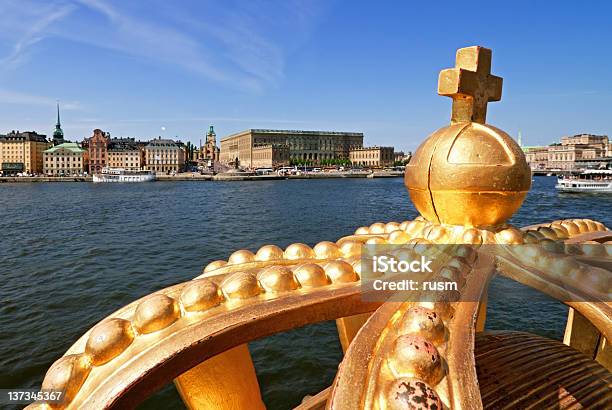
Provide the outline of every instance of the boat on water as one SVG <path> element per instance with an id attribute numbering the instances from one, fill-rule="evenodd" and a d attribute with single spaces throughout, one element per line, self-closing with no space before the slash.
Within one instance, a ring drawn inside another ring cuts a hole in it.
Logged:
<path id="1" fill-rule="evenodd" d="M 103 168 L 101 173 L 95 174 L 93 176 L 93 183 L 108 182 L 130 183 L 139 182 L 149 182 L 155 180 L 155 175 L 153 172 L 145 170 L 129 170 L 122 168 Z"/>
<path id="2" fill-rule="evenodd" d="M 564 176 L 560 176 L 557 182 L 556 189 L 562 192 L 572 192 L 576 193 L 585 192 L 605 192 L 612 193 L 612 170 L 585 170 L 577 174 L 572 174 Z"/>

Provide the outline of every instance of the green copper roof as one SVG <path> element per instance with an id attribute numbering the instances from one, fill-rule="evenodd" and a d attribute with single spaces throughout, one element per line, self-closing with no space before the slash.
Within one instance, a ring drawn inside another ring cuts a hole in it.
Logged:
<path id="1" fill-rule="evenodd" d="M 78 145 L 79 144 L 72 142 L 68 142 L 70 143 L 63 143 L 50 148 L 44 151 L 46 153 L 52 153 L 57 151 L 60 149 L 64 149 L 76 153 L 84 152 L 85 150 Z"/>
<path id="2" fill-rule="evenodd" d="M 62 128 L 61 130 L 60 116 L 59 107 L 59 103 L 57 103 L 57 121 L 53 135 L 55 137 L 62 137 L 63 139 L 64 134 Z"/>

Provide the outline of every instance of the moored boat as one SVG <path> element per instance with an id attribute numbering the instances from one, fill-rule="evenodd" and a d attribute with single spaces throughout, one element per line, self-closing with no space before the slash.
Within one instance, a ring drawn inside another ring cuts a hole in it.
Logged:
<path id="1" fill-rule="evenodd" d="M 145 182 L 155 181 L 155 174 L 150 171 L 144 170 L 129 170 L 121 168 L 104 168 L 101 173 L 93 175 L 93 183 L 106 182 L 118 182 L 122 183 Z"/>
<path id="2" fill-rule="evenodd" d="M 560 176 L 557 182 L 556 189 L 561 192 L 573 192 L 577 193 L 582 192 L 605 192 L 612 193 L 612 170 L 586 170 L 576 174 L 571 174 L 567 176 Z"/>

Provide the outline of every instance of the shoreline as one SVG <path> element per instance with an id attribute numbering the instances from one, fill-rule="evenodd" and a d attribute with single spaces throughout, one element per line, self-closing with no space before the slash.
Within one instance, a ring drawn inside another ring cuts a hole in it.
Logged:
<path id="1" fill-rule="evenodd" d="M 385 172 L 363 173 L 342 173 L 323 173 L 296 175 L 288 175 L 284 176 L 276 175 L 241 175 L 238 173 L 223 173 L 214 175 L 189 174 L 189 173 L 174 175 L 160 175 L 156 176 L 156 181 L 266 181 L 277 180 L 300 179 L 327 179 L 350 178 L 397 178 L 405 176 L 403 172 Z M 0 177 L 0 184 L 5 183 L 47 183 L 70 182 L 86 182 L 93 183 L 91 175 L 84 177 Z"/>

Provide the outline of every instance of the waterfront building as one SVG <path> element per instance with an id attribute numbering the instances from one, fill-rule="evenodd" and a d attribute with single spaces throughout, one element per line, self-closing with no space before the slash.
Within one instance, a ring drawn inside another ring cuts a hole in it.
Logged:
<path id="1" fill-rule="evenodd" d="M 88 157 L 88 152 L 76 143 L 70 142 L 52 146 L 43 152 L 44 165 L 44 174 L 47 175 L 59 176 L 80 175 L 87 171 L 88 167 L 87 161 Z"/>
<path id="2" fill-rule="evenodd" d="M 568 170 L 586 168 L 604 168 L 612 166 L 612 146 L 607 135 L 579 134 L 578 135 L 561 137 L 561 143 L 555 143 L 548 146 L 538 146 L 522 147 L 527 161 L 532 170 Z"/>
<path id="3" fill-rule="evenodd" d="M 394 152 L 394 161 L 397 162 L 402 162 L 407 163 L 409 162 L 411 157 L 412 157 L 412 152 L 408 151 L 410 152 L 405 153 L 402 151 L 398 151 Z"/>
<path id="4" fill-rule="evenodd" d="M 140 170 L 144 165 L 144 149 L 141 148 L 134 138 L 112 138 L 109 143 L 107 149 L 108 166 L 112 168 L 122 168 L 128 170 Z"/>
<path id="5" fill-rule="evenodd" d="M 252 154 L 252 161 L 251 168 L 276 168 L 290 165 L 290 151 L 288 145 L 278 144 L 266 144 L 264 145 L 260 145 L 253 147 Z"/>
<path id="6" fill-rule="evenodd" d="M 34 174 L 38 174 L 43 172 L 43 153 L 50 145 L 46 138 L 46 135 L 39 134 L 33 131 L 25 132 L 13 131 L 5 135 L 0 135 L 0 167 L 3 175 L 11 175 L 24 172 Z"/>
<path id="7" fill-rule="evenodd" d="M 53 136 L 52 141 L 53 145 L 59 145 L 64 143 L 65 142 L 64 137 L 64 133 L 61 127 L 60 116 L 59 107 L 59 103 L 57 103 L 57 120 L 53 134 Z"/>
<path id="8" fill-rule="evenodd" d="M 181 142 L 176 142 L 170 139 L 163 139 L 159 137 L 150 141 L 145 147 L 145 169 L 152 171 L 164 173 L 175 172 L 179 172 L 184 169 L 185 161 L 185 157 L 184 144 Z"/>
<path id="9" fill-rule="evenodd" d="M 349 132 L 281 130 L 257 129 L 250 129 L 239 133 L 231 135 L 221 140 L 220 161 L 226 164 L 234 164 L 237 160 L 241 166 L 254 169 L 253 158 L 253 151 L 255 147 L 268 145 L 277 146 L 280 150 L 282 146 L 288 146 L 290 161 L 306 161 L 316 164 L 328 159 L 348 159 L 350 150 L 356 148 L 363 147 L 363 133 Z"/>
<path id="10" fill-rule="evenodd" d="M 93 136 L 87 141 L 89 154 L 89 173 L 92 174 L 101 172 L 103 168 L 107 166 L 108 162 L 108 146 L 110 142 L 110 135 L 99 129 L 95 129 L 93 132 Z"/>
<path id="11" fill-rule="evenodd" d="M 394 149 L 393 147 L 386 147 L 374 146 L 372 147 L 365 147 L 353 149 L 350 151 L 349 158 L 352 164 L 355 165 L 377 167 L 393 166 L 395 160 Z"/>
<path id="12" fill-rule="evenodd" d="M 210 125 L 209 129 L 206 135 L 206 140 L 205 144 L 201 147 L 200 151 L 201 155 L 201 159 L 205 160 L 209 160 L 214 162 L 219 161 L 220 151 L 219 147 L 217 146 L 216 139 L 216 134 L 213 125 Z"/>

